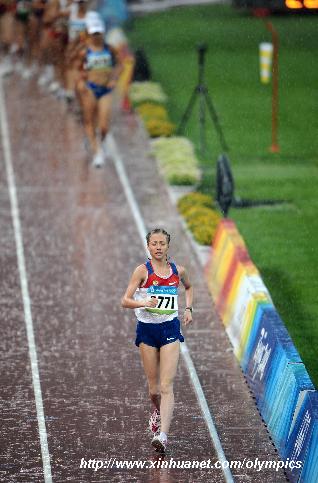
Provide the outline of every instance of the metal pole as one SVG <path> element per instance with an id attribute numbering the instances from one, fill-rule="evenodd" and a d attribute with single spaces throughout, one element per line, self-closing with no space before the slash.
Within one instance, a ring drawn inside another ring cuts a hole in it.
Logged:
<path id="1" fill-rule="evenodd" d="M 199 73 L 198 82 L 199 104 L 199 123 L 200 145 L 200 152 L 202 157 L 206 156 L 205 155 L 206 150 L 205 127 L 205 107 L 204 88 L 205 90 L 204 81 L 204 69 L 205 63 L 206 45 L 201 45 L 199 49 Z"/>
<path id="2" fill-rule="evenodd" d="M 270 31 L 272 35 L 273 51 L 272 74 L 272 143 L 270 149 L 271 152 L 275 153 L 280 151 L 278 143 L 278 102 L 279 92 L 278 69 L 278 49 L 279 41 L 278 32 L 274 28 L 271 22 L 266 22 L 266 28 Z"/>

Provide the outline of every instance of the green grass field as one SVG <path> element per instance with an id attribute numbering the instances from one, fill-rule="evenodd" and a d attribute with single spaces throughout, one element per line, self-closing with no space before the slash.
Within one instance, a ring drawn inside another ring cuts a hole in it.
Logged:
<path id="1" fill-rule="evenodd" d="M 280 153 L 274 155 L 268 150 L 271 143 L 271 85 L 262 85 L 259 80 L 258 46 L 261 41 L 271 41 L 263 20 L 250 17 L 228 6 L 212 6 L 180 8 L 135 19 L 133 29 L 127 34 L 134 48 L 143 47 L 149 59 L 154 80 L 160 82 L 169 99 L 168 108 L 173 122 L 179 123 L 197 79 L 198 74 L 196 46 L 202 41 L 208 44 L 205 79 L 216 110 L 219 115 L 229 150 L 229 154 L 235 181 L 235 196 L 251 200 L 272 199 L 289 201 L 284 204 L 245 209 L 230 209 L 230 216 L 236 223 L 247 244 L 252 258 L 258 268 L 316 386 L 318 385 L 318 360 L 317 356 L 318 338 L 318 252 L 316 241 L 318 232 L 318 16 L 275 16 L 269 19 L 280 34 L 279 66 L 280 92 L 279 101 L 279 137 Z M 207 156 L 201 160 L 204 175 L 201 190 L 214 193 L 214 184 L 216 159 L 222 151 L 213 124 L 207 118 Z M 199 148 L 198 108 L 193 111 L 185 133 Z"/>

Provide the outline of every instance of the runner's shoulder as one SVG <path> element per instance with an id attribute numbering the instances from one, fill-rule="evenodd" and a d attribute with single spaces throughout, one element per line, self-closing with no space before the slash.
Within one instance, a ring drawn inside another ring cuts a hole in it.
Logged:
<path id="1" fill-rule="evenodd" d="M 140 278 L 144 280 L 145 278 L 146 280 L 147 276 L 148 273 L 146 265 L 144 263 L 137 266 L 134 271 L 134 275 L 139 276 L 140 276 Z"/>
<path id="2" fill-rule="evenodd" d="M 184 266 L 177 264 L 176 263 L 176 267 L 178 272 L 179 277 L 182 278 L 182 277 L 186 272 L 186 270 Z"/>

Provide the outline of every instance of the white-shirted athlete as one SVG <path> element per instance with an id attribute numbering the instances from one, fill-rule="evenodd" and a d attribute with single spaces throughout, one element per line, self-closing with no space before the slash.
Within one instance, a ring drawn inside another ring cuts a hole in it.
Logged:
<path id="1" fill-rule="evenodd" d="M 165 230 L 157 228 L 147 234 L 147 244 L 151 259 L 144 264 L 138 266 L 133 273 L 122 301 L 122 307 L 134 309 L 137 317 L 136 344 L 139 348 L 144 369 L 148 382 L 150 399 L 155 407 L 149 421 L 150 428 L 153 433 L 152 445 L 161 452 L 165 452 L 167 444 L 167 439 L 174 407 L 174 401 L 173 384 L 177 369 L 180 349 L 180 342 L 184 341 L 180 328 L 180 322 L 178 318 L 178 288 L 181 281 L 185 288 L 186 306 L 183 321 L 186 326 L 192 321 L 192 311 L 193 289 L 186 271 L 184 267 L 169 262 L 167 256 L 170 240 L 170 236 Z"/>

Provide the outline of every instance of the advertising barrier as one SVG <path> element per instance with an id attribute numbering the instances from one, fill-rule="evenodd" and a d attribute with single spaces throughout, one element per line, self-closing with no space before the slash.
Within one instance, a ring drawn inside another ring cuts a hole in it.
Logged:
<path id="1" fill-rule="evenodd" d="M 268 428 L 271 434 L 275 444 L 281 454 L 284 453 L 292 423 L 294 415 L 298 405 L 300 405 L 307 392 L 315 389 L 311 381 L 303 363 L 288 363 L 277 385 L 276 397 L 267 404 L 271 411 L 266 413 L 270 415 L 268 422 Z"/>
<path id="2" fill-rule="evenodd" d="M 308 444 L 308 453 L 304 462 L 303 469 L 300 477 L 299 482 L 304 483 L 317 483 L 318 467 L 318 420 L 316 415 L 313 426 L 312 435 L 310 440 Z M 295 479 L 291 481 L 296 481 Z"/>
<path id="3" fill-rule="evenodd" d="M 296 410 L 288 437 L 288 441 L 283 455 L 285 460 L 294 461 L 303 461 L 303 468 L 288 468 L 287 473 L 288 477 L 293 481 L 300 481 L 313 483 L 317 481 L 318 473 L 318 391 L 312 391 L 305 394 L 302 402 Z"/>
<path id="4" fill-rule="evenodd" d="M 219 315 L 234 349 L 234 353 L 239 361 L 248 383 L 255 397 L 258 408 L 266 424 L 274 442 L 282 458 L 289 459 L 297 453 L 294 459 L 302 462 L 302 467 L 289 468 L 291 481 L 317 482 L 318 434 L 317 418 L 318 406 L 317 394 L 304 365 L 283 322 L 279 316 L 258 270 L 250 258 L 246 246 L 233 221 L 225 218 L 219 225 L 212 247 L 212 254 L 205 271 L 209 288 Z"/>

